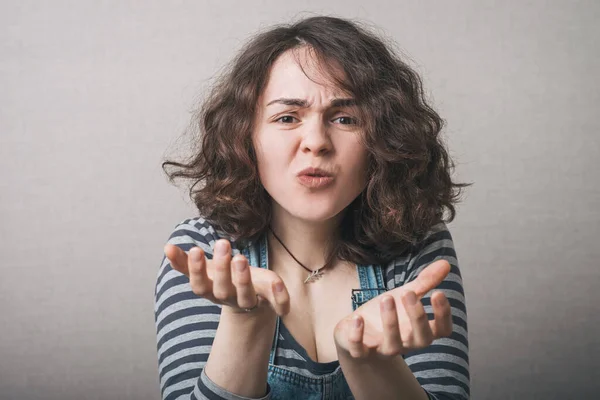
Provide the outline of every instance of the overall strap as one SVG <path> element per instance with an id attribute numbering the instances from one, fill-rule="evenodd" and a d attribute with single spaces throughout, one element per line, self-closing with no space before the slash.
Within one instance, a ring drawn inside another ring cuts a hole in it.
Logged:
<path id="1" fill-rule="evenodd" d="M 254 242 L 250 242 L 247 247 L 242 248 L 240 251 L 247 259 L 249 263 L 250 266 L 260 266 L 259 253 L 258 249 L 255 243 Z"/>
<path id="2" fill-rule="evenodd" d="M 360 283 L 360 289 L 352 289 L 352 296 L 353 310 L 355 310 L 363 304 L 383 293 L 387 291 L 385 283 L 383 267 L 380 265 L 364 265 L 356 264 L 357 271 Z"/>

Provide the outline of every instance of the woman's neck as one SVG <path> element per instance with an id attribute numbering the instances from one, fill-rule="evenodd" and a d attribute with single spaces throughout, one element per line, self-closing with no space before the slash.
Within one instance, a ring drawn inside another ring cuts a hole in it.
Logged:
<path id="1" fill-rule="evenodd" d="M 322 268 L 325 263 L 329 246 L 338 233 L 338 228 L 340 220 L 341 214 L 329 220 L 323 221 L 308 221 L 294 217 L 285 210 L 280 207 L 274 207 L 271 223 L 271 228 L 292 255 L 306 267 L 312 270 Z M 291 262 L 296 263 L 280 243 L 274 238 L 272 233 L 268 233 L 271 251 L 276 253 L 277 259 L 282 260 L 289 259 Z M 298 265 L 298 268 L 303 268 Z"/>

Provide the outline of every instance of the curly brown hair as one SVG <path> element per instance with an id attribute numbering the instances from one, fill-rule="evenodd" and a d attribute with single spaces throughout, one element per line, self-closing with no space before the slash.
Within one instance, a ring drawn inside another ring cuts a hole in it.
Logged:
<path id="1" fill-rule="evenodd" d="M 256 35 L 246 44 L 220 76 L 193 119 L 200 134 L 195 141 L 193 155 L 183 162 L 166 161 L 161 165 L 172 184 L 177 177 L 191 181 L 189 195 L 201 215 L 219 231 L 225 233 L 237 244 L 243 246 L 266 232 L 271 221 L 271 199 L 259 179 L 255 150 L 252 143 L 252 130 L 259 97 L 267 83 L 270 68 L 281 53 L 307 45 L 325 66 L 332 61 L 341 66 L 346 76 L 330 76 L 340 88 L 353 95 L 359 110 L 365 145 L 369 154 L 369 180 L 365 189 L 345 210 L 339 232 L 327 257 L 327 266 L 337 259 L 362 264 L 385 264 L 422 240 L 432 226 L 442 221 L 451 222 L 455 216 L 455 204 L 460 201 L 462 188 L 471 185 L 452 182 L 450 172 L 455 168 L 439 135 L 445 121 L 426 103 L 420 77 L 383 40 L 354 21 L 328 16 L 315 16 L 287 25 L 279 25 Z M 444 220 L 446 208 L 450 215 Z"/>

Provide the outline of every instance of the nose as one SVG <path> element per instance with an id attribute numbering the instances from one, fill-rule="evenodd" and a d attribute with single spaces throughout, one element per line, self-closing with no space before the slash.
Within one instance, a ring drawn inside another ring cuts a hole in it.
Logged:
<path id="1" fill-rule="evenodd" d="M 312 152 L 315 155 L 324 155 L 332 151 L 333 146 L 329 136 L 326 124 L 322 120 L 314 119 L 316 120 L 310 123 L 305 123 L 305 129 L 302 136 L 301 148 L 304 153 Z"/>

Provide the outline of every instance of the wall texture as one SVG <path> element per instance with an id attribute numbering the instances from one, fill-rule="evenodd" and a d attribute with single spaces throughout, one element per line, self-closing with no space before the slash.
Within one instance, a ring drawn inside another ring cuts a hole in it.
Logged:
<path id="1" fill-rule="evenodd" d="M 395 42 L 422 75 L 431 99 L 448 124 L 445 132 L 459 180 L 473 182 L 451 228 L 464 277 L 470 327 L 472 390 L 475 399 L 584 399 L 600 392 L 600 314 L 598 310 L 600 212 L 599 145 L 600 75 L 600 2 L 591 1 L 368 1 L 303 1 L 301 5 L 276 1 L 235 2 L 231 1 L 2 1 L 0 3 L 0 304 L 0 398 L 8 399 L 159 399 L 153 313 L 153 288 L 165 240 L 177 222 L 195 213 L 183 191 L 168 185 L 159 167 L 164 156 L 177 150 L 192 111 L 208 82 L 251 33 L 269 25 L 320 12 L 369 22 Z"/>

